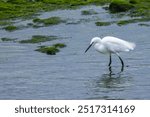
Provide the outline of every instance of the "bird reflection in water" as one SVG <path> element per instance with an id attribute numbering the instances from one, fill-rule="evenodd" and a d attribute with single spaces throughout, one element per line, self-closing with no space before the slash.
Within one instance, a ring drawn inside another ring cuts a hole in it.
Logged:
<path id="1" fill-rule="evenodd" d="M 122 89 L 124 87 L 123 82 L 124 84 L 126 80 L 125 79 L 123 75 L 122 77 L 123 73 L 122 75 L 123 72 L 121 68 L 121 71 L 118 73 L 113 73 L 112 68 L 110 65 L 108 68 L 108 73 L 104 74 L 102 74 L 102 75 L 98 81 L 97 80 L 97 85 L 102 88 L 102 87 L 105 88 L 114 88 L 114 90 L 116 90 L 115 88 L 121 88 Z M 118 90 L 120 89 L 117 89 Z"/>
<path id="2" fill-rule="evenodd" d="M 97 77 L 97 80 L 94 79 L 92 84 L 93 86 L 92 91 L 90 92 L 92 92 L 94 96 L 93 99 L 125 99 L 122 96 L 123 92 L 127 89 L 129 88 L 126 88 L 132 86 L 132 77 L 128 74 L 127 74 L 121 70 L 119 73 L 115 73 L 115 70 L 111 68 L 114 68 L 110 66 L 109 66 L 107 70 L 107 73 L 103 74 L 102 75 Z"/>

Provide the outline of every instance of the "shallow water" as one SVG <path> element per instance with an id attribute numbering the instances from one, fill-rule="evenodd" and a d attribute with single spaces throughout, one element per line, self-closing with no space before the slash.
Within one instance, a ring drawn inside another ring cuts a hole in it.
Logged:
<path id="1" fill-rule="evenodd" d="M 115 24 L 99 27 L 95 25 L 95 21 L 113 21 L 120 20 L 120 17 L 115 17 L 100 7 L 92 6 L 87 6 L 80 9 L 72 10 L 59 10 L 51 12 L 45 12 L 38 16 L 41 18 L 47 18 L 53 16 L 58 16 L 68 21 L 59 25 L 37 28 L 26 28 L 12 32 L 8 32 L 4 30 L 0 30 L 0 37 L 17 38 L 19 40 L 31 38 L 34 35 L 53 35 L 63 37 L 62 39 L 41 43 L 41 45 L 49 45 L 58 42 L 64 43 L 68 46 L 62 50 L 57 54 L 53 56 L 34 51 L 40 44 L 20 44 L 16 42 L 1 42 L 0 45 L 0 99 L 150 99 L 150 92 L 149 94 L 150 86 L 150 56 L 149 52 L 150 48 L 150 27 L 143 26 L 139 26 L 138 23 L 130 24 L 123 26 L 118 26 Z M 125 65 L 124 71 L 120 73 L 121 67 L 119 59 L 114 54 L 111 72 L 107 65 L 109 57 L 98 53 L 92 48 L 85 55 L 84 52 L 93 36 L 98 36 L 102 37 L 108 35 L 109 35 L 118 37 L 128 41 L 135 42 L 137 46 L 134 51 L 120 54 L 124 61 Z M 95 10 L 98 14 L 88 15 L 81 15 L 81 10 L 88 10 L 91 9 Z M 18 20 L 15 25 L 26 25 L 32 21 L 30 20 L 22 21 Z M 129 17 L 121 17 L 121 19 L 126 19 Z M 145 24 L 150 24 L 150 22 L 145 22 Z"/>

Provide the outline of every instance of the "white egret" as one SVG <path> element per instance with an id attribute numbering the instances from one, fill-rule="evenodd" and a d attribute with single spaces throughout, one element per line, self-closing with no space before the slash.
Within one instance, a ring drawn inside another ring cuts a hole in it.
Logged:
<path id="1" fill-rule="evenodd" d="M 108 66 L 111 66 L 112 61 L 111 59 L 111 54 L 116 54 L 119 58 L 121 62 L 122 66 L 121 72 L 122 70 L 123 72 L 124 64 L 124 63 L 122 59 L 119 54 L 121 52 L 127 52 L 131 50 L 135 50 L 134 49 L 136 45 L 134 43 L 130 42 L 114 37 L 110 36 L 107 36 L 102 39 L 98 37 L 96 37 L 92 38 L 92 39 L 89 46 L 85 51 L 85 53 L 87 52 L 92 45 L 94 45 L 94 48 L 99 52 L 103 54 L 108 54 L 110 57 L 109 63 Z"/>

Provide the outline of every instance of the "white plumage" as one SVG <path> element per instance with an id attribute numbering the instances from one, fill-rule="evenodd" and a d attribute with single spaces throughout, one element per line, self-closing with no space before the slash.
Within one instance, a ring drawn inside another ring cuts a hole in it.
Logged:
<path id="1" fill-rule="evenodd" d="M 133 50 L 135 48 L 135 44 L 130 42 L 125 41 L 115 37 L 108 36 L 104 37 L 103 39 L 101 39 L 98 37 L 94 37 L 91 41 L 91 43 L 94 43 L 94 46 L 96 50 L 102 53 L 104 53 L 106 52 L 104 51 L 108 51 L 106 53 L 116 53 L 127 51 Z"/>
<path id="2" fill-rule="evenodd" d="M 120 52 L 127 52 L 131 50 L 134 50 L 135 46 L 136 46 L 135 43 L 129 42 L 115 37 L 109 36 L 107 36 L 103 38 L 102 39 L 98 37 L 96 37 L 92 38 L 92 39 L 89 46 L 86 50 L 85 52 L 87 52 L 89 48 L 93 45 L 94 45 L 94 48 L 99 52 L 104 54 L 108 54 L 110 55 L 110 59 L 109 66 L 111 65 L 111 55 L 112 53 L 117 55 L 119 58 L 122 64 L 122 70 L 124 65 L 123 61 L 119 55 Z"/>

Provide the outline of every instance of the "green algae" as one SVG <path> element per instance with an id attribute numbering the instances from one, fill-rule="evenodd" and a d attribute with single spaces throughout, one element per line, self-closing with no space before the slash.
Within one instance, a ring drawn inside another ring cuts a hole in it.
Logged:
<path id="1" fill-rule="evenodd" d="M 97 12 L 91 9 L 89 10 L 85 10 L 81 11 L 81 14 L 84 15 L 90 15 L 99 14 Z"/>
<path id="2" fill-rule="evenodd" d="M 85 5 L 93 3 L 94 4 L 104 4 L 109 2 L 112 0 L 40 0 L 46 3 L 57 4 L 57 5 L 61 4 L 73 6 L 81 5 Z"/>
<path id="3" fill-rule="evenodd" d="M 59 49 L 53 46 L 41 46 L 41 47 L 35 50 L 36 51 L 38 51 L 42 53 L 45 53 L 51 55 L 55 55 L 58 51 L 59 53 Z"/>
<path id="4" fill-rule="evenodd" d="M 7 25 L 6 22 L 2 22 L 5 20 L 3 19 L 21 18 L 30 18 L 28 17 L 35 15 L 37 12 L 42 11 L 50 11 L 58 9 L 68 9 L 82 6 L 83 5 L 95 4 L 96 5 L 102 5 L 107 3 L 109 6 L 109 10 L 112 12 L 118 13 L 119 12 L 128 12 L 130 17 L 140 17 L 138 16 L 150 17 L 150 1 L 148 0 L 68 0 L 36 0 L 33 2 L 30 0 L 3 0 L 1 1 L 0 2 L 0 25 Z M 56 24 L 54 23 L 50 23 L 46 21 L 45 20 L 44 26 L 45 24 L 47 25 Z M 83 14 L 90 14 L 89 12 L 85 11 L 83 11 Z M 33 27 L 38 27 L 37 25 L 33 24 Z"/>
<path id="5" fill-rule="evenodd" d="M 134 7 L 129 1 L 125 0 L 114 0 L 110 3 L 109 7 L 109 10 L 113 13 L 120 12 L 124 12 L 130 10 L 131 8 L 135 8 Z"/>
<path id="6" fill-rule="evenodd" d="M 0 5 L 0 19 L 7 19 L 21 17 L 28 16 L 33 14 L 39 10 L 40 6 L 40 4 L 36 3 L 23 2 L 22 0 L 19 1 L 19 0 L 15 2 L 8 1 L 6 2 L 2 2 L 1 0 Z"/>
<path id="7" fill-rule="evenodd" d="M 124 25 L 126 25 L 132 23 L 145 22 L 146 22 L 150 21 L 150 18 L 144 17 L 146 18 L 137 18 L 126 20 L 121 20 L 117 22 L 116 21 L 117 25 L 121 26 Z"/>
<path id="8" fill-rule="evenodd" d="M 11 31 L 9 32 L 17 30 L 19 28 L 13 25 L 10 25 L 3 28 L 4 29 L 7 31 Z"/>
<path id="9" fill-rule="evenodd" d="M 66 47 L 66 45 L 62 43 L 57 43 L 53 45 L 54 47 L 58 48 L 62 48 Z"/>
<path id="10" fill-rule="evenodd" d="M 66 45 L 62 43 L 57 43 L 51 46 L 39 46 L 41 47 L 37 49 L 34 51 L 39 51 L 39 52 L 48 54 L 49 55 L 54 55 L 60 51 L 59 47 L 60 48 L 62 48 L 66 47 Z"/>
<path id="11" fill-rule="evenodd" d="M 61 24 L 59 23 L 65 22 L 59 17 L 51 17 L 49 18 L 43 19 L 37 18 L 33 19 L 33 22 L 37 24 L 35 25 L 34 23 L 35 26 L 39 24 L 41 24 L 45 26 L 54 25 Z"/>
<path id="12" fill-rule="evenodd" d="M 114 0 L 110 3 L 109 8 L 109 10 L 113 13 L 124 12 L 129 11 L 129 16 L 134 17 L 144 16 L 145 17 L 150 17 L 150 1 L 148 0 Z"/>
<path id="13" fill-rule="evenodd" d="M 5 38 L 1 38 L 2 41 L 15 41 L 16 39 L 9 38 L 3 37 Z"/>
<path id="14" fill-rule="evenodd" d="M 0 26 L 2 26 L 11 25 L 12 23 L 12 22 L 0 20 Z"/>
<path id="15" fill-rule="evenodd" d="M 141 26 L 150 27 L 150 25 L 149 24 L 141 23 L 137 25 Z"/>
<path id="16" fill-rule="evenodd" d="M 108 26 L 112 24 L 112 22 L 96 22 L 96 24 L 95 22 L 96 26 Z"/>
<path id="17" fill-rule="evenodd" d="M 145 22 L 149 22 L 150 21 L 150 17 L 142 17 L 140 18 L 136 18 L 125 20 L 114 21 L 106 22 L 95 22 L 96 26 L 108 26 L 112 24 L 117 24 L 118 26 L 122 26 L 127 25 L 133 23 Z M 137 25 L 143 26 L 147 26 L 147 27 L 150 25 L 141 23 Z"/>
<path id="18" fill-rule="evenodd" d="M 48 0 L 36 0 L 33 2 L 29 0 L 8 0 L 4 1 L 0 1 L 0 20 L 2 19 L 6 19 L 22 17 L 25 18 L 30 16 L 40 11 L 50 11 L 58 9 L 68 9 L 77 7 L 82 5 L 86 5 L 94 3 L 95 4 L 102 4 L 107 2 L 108 4 L 108 1 L 112 1 L 110 0 L 79 0 Z"/>
<path id="19" fill-rule="evenodd" d="M 38 35 L 34 35 L 34 37 L 33 35 L 31 39 L 24 40 L 18 41 L 21 43 L 34 43 L 32 44 L 36 43 L 40 43 L 43 42 L 50 41 L 58 39 L 58 37 L 56 36 L 48 36 Z"/>
<path id="20" fill-rule="evenodd" d="M 137 3 L 135 4 L 135 8 L 131 14 L 132 17 L 142 16 L 146 17 L 150 17 L 150 1 L 148 0 L 137 0 Z"/>
<path id="21" fill-rule="evenodd" d="M 129 0 L 129 3 L 133 4 L 137 4 L 138 2 L 138 0 Z"/>

